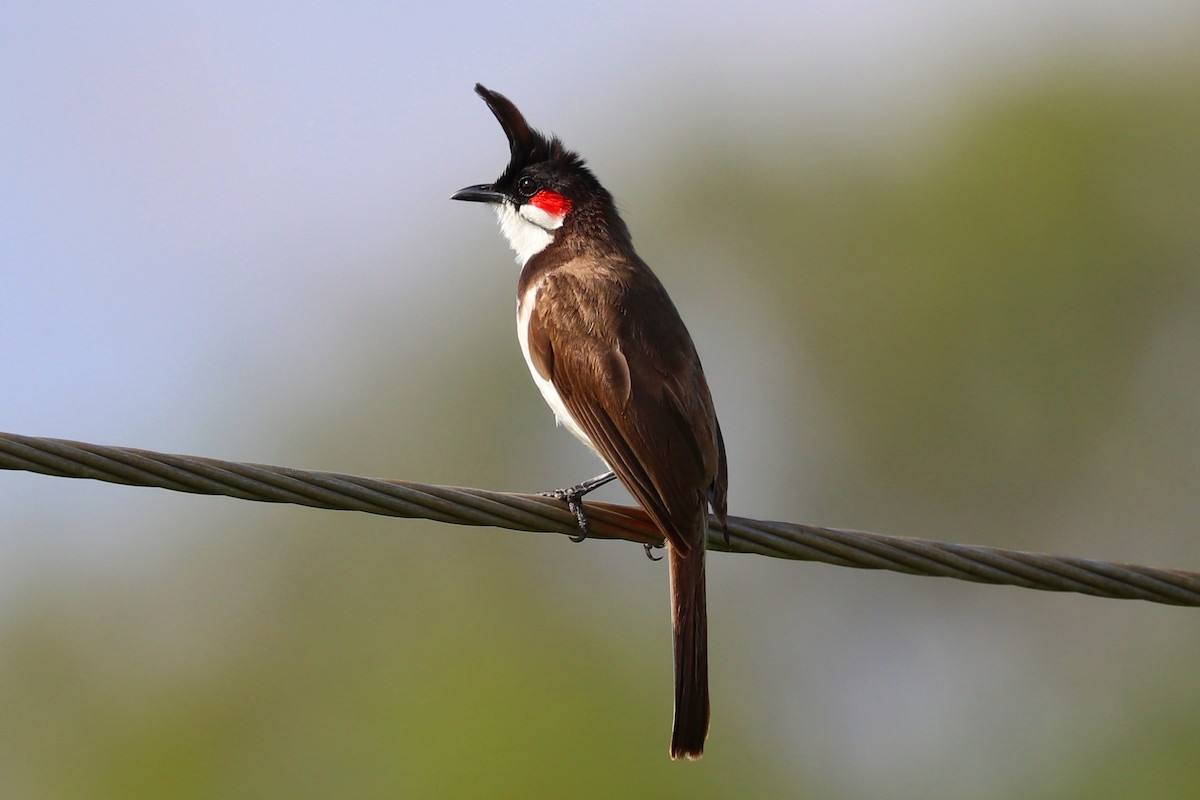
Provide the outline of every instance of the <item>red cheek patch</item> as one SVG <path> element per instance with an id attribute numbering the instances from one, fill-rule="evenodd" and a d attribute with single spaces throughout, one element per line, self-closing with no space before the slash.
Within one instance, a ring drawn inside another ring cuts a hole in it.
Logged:
<path id="1" fill-rule="evenodd" d="M 557 217 L 563 217 L 571 210 L 572 202 L 557 192 L 546 190 L 541 190 L 530 199 L 530 203 L 547 214 Z"/>

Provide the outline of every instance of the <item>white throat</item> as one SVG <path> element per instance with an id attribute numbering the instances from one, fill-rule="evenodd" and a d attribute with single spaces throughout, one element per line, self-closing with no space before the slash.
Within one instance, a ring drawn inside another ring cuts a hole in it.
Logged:
<path id="1" fill-rule="evenodd" d="M 554 240 L 553 232 L 563 224 L 563 217 L 550 214 L 528 203 L 519 207 L 508 201 L 502 201 L 494 205 L 501 231 L 516 254 L 516 261 L 523 266 L 534 256 L 546 248 Z"/>

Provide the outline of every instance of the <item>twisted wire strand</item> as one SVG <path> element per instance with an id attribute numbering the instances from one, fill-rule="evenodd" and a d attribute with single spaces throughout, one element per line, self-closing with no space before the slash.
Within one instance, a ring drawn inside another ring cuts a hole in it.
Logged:
<path id="1" fill-rule="evenodd" d="M 285 503 L 451 523 L 573 535 L 578 533 L 574 515 L 558 500 L 537 495 L 498 492 L 202 458 L 0 432 L 0 468 L 266 502 Z M 823 563 L 977 582 L 1200 607 L 1200 573 L 1149 567 L 782 522 L 771 522 L 731 516 L 726 530 L 711 518 L 708 549 Z M 587 502 L 591 537 L 660 545 L 663 537 L 640 508 L 600 502 Z"/>

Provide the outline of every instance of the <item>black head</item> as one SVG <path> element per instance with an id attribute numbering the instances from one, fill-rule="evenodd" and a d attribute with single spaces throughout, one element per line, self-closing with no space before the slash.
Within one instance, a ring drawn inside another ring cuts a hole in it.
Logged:
<path id="1" fill-rule="evenodd" d="M 509 164 L 494 183 L 469 186 L 454 194 L 452 199 L 492 203 L 510 203 L 518 208 L 530 203 L 553 217 L 566 217 L 577 204 L 603 198 L 611 199 L 578 155 L 567 149 L 557 137 L 549 137 L 530 127 L 523 115 L 508 98 L 477 83 L 474 89 L 489 106 L 508 138 L 510 154 Z"/>

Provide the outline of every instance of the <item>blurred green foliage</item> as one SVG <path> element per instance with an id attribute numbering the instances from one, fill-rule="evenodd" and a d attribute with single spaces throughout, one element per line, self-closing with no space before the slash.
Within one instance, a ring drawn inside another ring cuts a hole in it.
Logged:
<path id="1" fill-rule="evenodd" d="M 728 147 L 707 158 L 666 207 L 683 209 L 678 222 L 702 239 L 719 229 L 722 250 L 746 256 L 730 266 L 770 298 L 761 314 L 792 330 L 849 420 L 865 468 L 907 492 L 965 494 L 1000 508 L 1057 489 L 1127 400 L 1134 363 L 1176 298 L 1200 287 L 1200 81 L 1191 67 L 1175 72 L 1126 75 L 1114 84 L 1081 68 L 1057 72 L 970 102 L 943 126 L 926 133 L 917 152 L 847 153 L 835 143 L 813 153 L 810 141 L 765 152 Z"/>
<path id="2" fill-rule="evenodd" d="M 538 583 L 522 562 L 538 551 L 489 534 L 422 535 L 419 523 L 388 532 L 389 523 L 337 515 L 336 536 L 327 519 L 285 512 L 298 521 L 291 526 L 265 521 L 267 548 L 221 537 L 224 551 L 180 567 L 151 586 L 97 587 L 42 598 L 5 628 L 0 665 L 0 722 L 6 797 L 329 797 L 628 796 L 703 797 L 731 794 L 752 773 L 734 764 L 675 773 L 666 755 L 670 697 L 655 697 L 664 670 L 652 668 L 663 652 L 636 652 L 581 627 L 580 621 L 537 600 Z"/>

